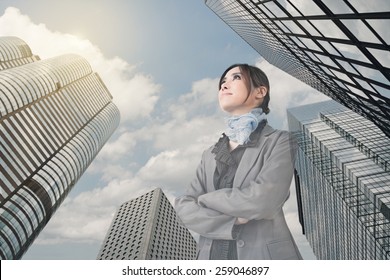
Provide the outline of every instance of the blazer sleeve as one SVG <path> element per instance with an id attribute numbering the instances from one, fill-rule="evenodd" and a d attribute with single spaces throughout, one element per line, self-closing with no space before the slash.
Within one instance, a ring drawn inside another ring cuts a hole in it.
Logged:
<path id="1" fill-rule="evenodd" d="M 206 193 L 205 178 L 205 151 L 202 156 L 202 160 L 197 169 L 195 178 L 194 178 L 186 192 L 186 194 L 175 199 L 175 209 L 181 221 L 187 228 L 196 232 L 203 236 L 213 239 L 222 239 L 231 240 L 235 238 L 233 231 L 233 229 L 236 218 L 232 216 L 222 213 L 220 211 L 203 206 L 198 203 L 198 197 Z"/>
<path id="2" fill-rule="evenodd" d="M 219 212 L 236 217 L 245 218 L 250 220 L 271 219 L 280 211 L 289 194 L 289 190 L 293 175 L 294 165 L 295 146 L 288 132 L 283 132 L 274 137 L 272 144 L 267 147 L 269 154 L 260 168 L 258 174 L 244 185 L 237 187 L 220 189 L 215 191 L 203 194 L 198 197 L 199 204 Z"/>

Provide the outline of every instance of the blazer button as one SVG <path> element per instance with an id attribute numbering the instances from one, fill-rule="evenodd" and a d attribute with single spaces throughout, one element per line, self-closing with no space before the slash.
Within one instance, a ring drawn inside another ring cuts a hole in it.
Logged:
<path id="1" fill-rule="evenodd" d="M 245 243 L 243 240 L 237 240 L 237 246 L 241 248 L 244 247 Z"/>

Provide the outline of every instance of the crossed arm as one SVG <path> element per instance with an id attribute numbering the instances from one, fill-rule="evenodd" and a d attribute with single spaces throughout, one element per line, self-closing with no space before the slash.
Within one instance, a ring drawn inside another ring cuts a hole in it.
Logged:
<path id="1" fill-rule="evenodd" d="M 198 203 L 198 198 L 202 195 L 206 194 L 205 179 L 205 152 L 202 157 L 202 160 L 197 169 L 195 178 L 191 183 L 184 196 L 176 198 L 175 203 L 175 208 L 181 220 L 186 226 L 188 228 L 202 235 L 212 239 L 233 239 L 232 233 L 232 229 L 235 223 L 236 219 L 235 217 L 202 205 Z"/>
<path id="2" fill-rule="evenodd" d="M 240 223 L 244 223 L 249 220 L 272 219 L 274 215 L 278 213 L 288 197 L 293 171 L 293 162 L 291 156 L 290 140 L 287 133 L 280 135 L 270 151 L 267 151 L 262 166 L 254 166 L 249 174 L 251 180 L 246 180 L 242 186 L 230 188 L 224 188 L 210 192 L 206 192 L 205 181 L 205 166 L 206 154 L 204 153 L 200 164 L 197 170 L 196 177 L 185 195 L 176 199 L 176 209 L 184 224 L 190 229 L 204 236 L 215 239 L 233 239 L 232 230 L 234 225 Z"/>

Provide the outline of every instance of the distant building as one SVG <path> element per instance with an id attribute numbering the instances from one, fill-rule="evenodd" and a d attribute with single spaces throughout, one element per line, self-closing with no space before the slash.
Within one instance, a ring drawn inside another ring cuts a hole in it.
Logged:
<path id="1" fill-rule="evenodd" d="M 262 1 L 256 0 L 205 0 L 206 5 L 212 10 L 227 24 L 265 59 L 272 64 L 316 89 L 376 124 L 390 138 L 390 34 L 389 30 L 390 10 L 390 2 L 383 0 L 361 1 L 337 1 L 323 0 L 287 1 L 273 0 Z"/>
<path id="2" fill-rule="evenodd" d="M 196 259 L 196 242 L 188 230 L 181 225 L 173 207 L 160 188 L 154 190 L 121 205 L 114 218 L 98 255 L 97 259 L 114 260 L 175 260 Z"/>
<path id="3" fill-rule="evenodd" d="M 390 139 L 371 122 L 332 100 L 288 109 L 288 115 L 289 127 L 297 136 L 299 146 L 295 178 L 300 220 L 305 234 L 318 259 L 365 259 L 390 260 Z"/>
<path id="4" fill-rule="evenodd" d="M 0 259 L 19 259 L 33 242 L 81 176 L 119 124 L 119 111 L 111 101 L 112 97 L 97 73 L 93 72 L 88 62 L 78 55 L 64 55 L 41 61 L 38 56 L 33 55 L 28 45 L 17 37 L 0 37 Z"/>

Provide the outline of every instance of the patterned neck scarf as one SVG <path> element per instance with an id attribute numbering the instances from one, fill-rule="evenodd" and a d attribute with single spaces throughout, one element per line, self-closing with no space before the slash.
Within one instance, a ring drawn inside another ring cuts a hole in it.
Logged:
<path id="1" fill-rule="evenodd" d="M 248 143 L 250 134 L 256 129 L 258 125 L 262 120 L 267 119 L 261 108 L 255 108 L 248 113 L 240 116 L 234 116 L 227 119 L 227 129 L 225 133 L 231 141 L 236 142 L 241 145 Z"/>

